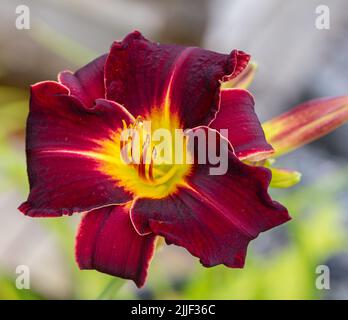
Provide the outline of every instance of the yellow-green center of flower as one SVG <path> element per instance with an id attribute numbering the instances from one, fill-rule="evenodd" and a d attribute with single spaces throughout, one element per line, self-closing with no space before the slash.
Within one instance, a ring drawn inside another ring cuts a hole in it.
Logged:
<path id="1" fill-rule="evenodd" d="M 192 165 L 185 147 L 187 143 L 186 138 L 182 133 L 179 118 L 175 115 L 166 115 L 161 109 L 153 109 L 146 118 L 138 117 L 131 123 L 127 123 L 123 120 L 123 128 L 114 133 L 111 138 L 102 142 L 100 153 L 104 155 L 104 161 L 101 162 L 100 170 L 111 177 L 117 185 L 121 185 L 136 197 L 162 198 L 175 192 L 180 185 L 185 185 L 185 178 L 190 172 Z"/>

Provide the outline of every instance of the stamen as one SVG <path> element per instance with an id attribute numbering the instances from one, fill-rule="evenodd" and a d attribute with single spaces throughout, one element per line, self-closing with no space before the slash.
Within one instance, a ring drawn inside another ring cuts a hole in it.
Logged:
<path id="1" fill-rule="evenodd" d="M 131 142 L 130 155 L 132 159 L 132 162 L 133 164 L 137 162 L 136 161 L 134 158 L 134 151 L 133 153 L 135 146 L 136 148 L 135 144 L 136 140 L 136 136 L 138 133 L 134 130 L 136 129 L 132 128 L 133 130 L 131 140 Z"/>
<path id="2" fill-rule="evenodd" d="M 153 147 L 152 155 L 151 157 L 151 161 L 149 167 L 149 179 L 152 181 L 154 181 L 153 172 L 153 168 L 155 157 L 156 159 L 157 152 L 155 147 Z"/>
<path id="3" fill-rule="evenodd" d="M 145 179 L 146 179 L 146 170 L 147 158 L 147 154 L 148 148 L 150 144 L 150 137 L 151 136 L 147 135 L 146 139 L 142 147 L 142 153 L 141 151 L 140 162 L 138 168 L 138 172 L 139 176 Z"/>
<path id="4" fill-rule="evenodd" d="M 123 127 L 123 131 L 125 131 L 128 127 L 126 122 L 123 118 L 122 121 Z"/>
<path id="5" fill-rule="evenodd" d="M 141 161 L 139 165 L 138 166 L 138 173 L 139 177 L 144 178 L 142 179 L 146 179 L 146 170 L 145 166 L 146 166 L 144 162 L 143 164 L 143 155 L 142 153 L 140 160 Z"/>
<path id="6" fill-rule="evenodd" d="M 128 136 L 127 147 L 124 140 L 121 143 L 121 148 L 123 148 L 127 151 L 122 151 L 129 157 L 131 166 L 137 171 L 139 178 L 140 178 L 155 186 L 166 183 L 168 181 L 173 178 L 177 171 L 177 166 L 171 166 L 167 172 L 166 167 L 163 168 L 155 166 L 156 160 L 158 156 L 156 146 L 152 146 L 151 137 L 151 132 L 148 132 L 144 125 L 142 117 L 138 116 L 135 121 L 127 126 L 126 122 L 122 121 L 124 130 L 132 130 Z"/>

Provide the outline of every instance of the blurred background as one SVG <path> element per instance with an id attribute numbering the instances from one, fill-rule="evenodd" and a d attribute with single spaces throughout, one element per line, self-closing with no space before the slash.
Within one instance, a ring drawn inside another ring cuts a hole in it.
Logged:
<path id="1" fill-rule="evenodd" d="M 34 219 L 25 217 L 16 209 L 26 198 L 28 192 L 24 148 L 24 130 L 28 107 L 28 85 L 44 80 L 55 80 L 58 72 L 65 69 L 76 70 L 97 56 L 108 51 L 111 43 L 137 28 L 147 37 L 156 41 L 201 46 L 205 48 L 226 53 L 235 48 L 248 52 L 259 65 L 258 73 L 250 89 L 256 99 L 256 109 L 261 120 L 265 121 L 307 99 L 323 96 L 347 95 L 348 91 L 348 2 L 344 0 L 295 1 L 265 0 L 113 0 L 86 1 L 77 0 L 1 0 L 0 7 L 0 299 L 125 299 L 327 299 L 348 299 L 348 253 L 347 249 L 348 211 L 348 125 L 344 126 L 319 141 L 294 152 L 278 160 L 278 165 L 303 172 L 303 179 L 299 185 L 290 189 L 271 191 L 274 197 L 288 207 L 294 220 L 261 236 L 250 245 L 245 270 L 233 270 L 221 266 L 208 269 L 201 267 L 196 259 L 180 248 L 166 245 L 155 255 L 146 286 L 139 291 L 132 283 L 92 271 L 78 271 L 73 255 L 76 226 L 79 220 L 78 216 L 53 219 Z M 315 27 L 316 7 L 324 3 L 330 8 L 330 30 L 319 30 Z M 17 30 L 15 25 L 17 5 L 26 4 L 30 10 L 30 30 Z M 18 290 L 15 285 L 16 267 L 24 264 L 30 268 L 30 290 Z M 317 265 L 328 265 L 330 272 L 330 290 L 320 290 L 315 287 Z"/>

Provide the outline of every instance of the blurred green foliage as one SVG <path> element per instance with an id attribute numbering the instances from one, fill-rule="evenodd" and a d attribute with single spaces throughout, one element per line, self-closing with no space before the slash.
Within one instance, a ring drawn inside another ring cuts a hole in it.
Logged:
<path id="1" fill-rule="evenodd" d="M 269 253 L 262 255 L 254 250 L 254 244 L 250 246 L 246 266 L 243 270 L 231 269 L 221 266 L 208 269 L 200 266 L 197 262 L 192 273 L 182 276 L 182 285 L 176 287 L 160 272 L 150 269 L 150 280 L 147 287 L 154 298 L 161 299 L 171 298 L 194 299 L 316 299 L 321 297 L 323 293 L 315 288 L 316 266 L 324 262 L 332 255 L 347 248 L 347 239 L 342 224 L 342 209 L 337 201 L 337 193 L 348 186 L 348 169 L 345 168 L 334 176 L 320 177 L 312 186 L 300 187 L 294 190 L 277 190 L 275 198 L 280 200 L 289 210 L 294 219 L 281 229 L 287 236 L 287 241 Z M 28 101 L 28 94 L 27 90 L 0 85 L 0 192 L 14 188 L 24 193 L 27 189 L 27 182 L 24 155 L 24 132 Z M 137 292 L 132 285 L 124 285 L 126 281 L 93 271 L 79 271 L 75 265 L 74 252 L 75 225 L 70 217 L 53 219 L 44 219 L 36 220 L 55 235 L 61 250 L 65 255 L 66 262 L 71 266 L 73 293 L 67 298 L 80 299 L 101 299 L 138 298 Z M 31 36 L 39 43 L 77 64 L 84 65 L 92 56 L 90 51 L 45 26 L 40 32 Z M 0 275 L 0 299 L 45 299 L 42 294 L 29 290 L 16 290 L 14 279 L 3 272 Z"/>
<path id="2" fill-rule="evenodd" d="M 12 277 L 8 276 L 5 272 L 0 272 L 0 300 L 36 300 L 40 299 L 40 300 L 44 299 L 44 297 L 38 293 L 32 290 L 19 290 L 16 288 L 15 281 Z"/>

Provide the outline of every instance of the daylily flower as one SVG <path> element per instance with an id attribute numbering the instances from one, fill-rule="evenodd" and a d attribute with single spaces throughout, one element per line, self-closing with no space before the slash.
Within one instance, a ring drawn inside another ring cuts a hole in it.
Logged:
<path id="1" fill-rule="evenodd" d="M 108 54 L 100 57 L 74 73 L 66 71 L 59 73 L 58 81 L 44 81 L 31 86 L 30 111 L 27 124 L 27 161 L 30 190 L 29 199 L 18 208 L 26 215 L 34 217 L 55 217 L 77 213 L 84 213 L 76 239 L 76 258 L 80 269 L 91 269 L 133 280 L 139 288 L 144 284 L 149 264 L 154 253 L 158 237 L 164 237 L 167 243 L 182 246 L 208 267 L 220 264 L 238 268 L 243 267 L 248 244 L 262 232 L 286 222 L 290 219 L 286 208 L 271 199 L 267 191 L 271 180 L 271 171 L 262 166 L 275 151 L 266 140 L 263 129 L 254 111 L 254 100 L 247 90 L 239 88 L 252 78 L 242 74 L 251 58 L 246 53 L 236 50 L 227 55 L 192 47 L 159 44 L 148 41 L 138 32 L 133 32 L 120 42 L 114 42 Z M 125 127 L 140 130 L 142 120 L 152 121 L 155 127 L 171 130 L 203 128 L 207 132 L 228 128 L 228 133 L 225 137 L 230 143 L 228 154 L 228 172 L 223 175 L 209 175 L 210 164 L 190 164 L 158 166 L 151 160 L 150 165 L 123 163 L 120 159 L 121 140 L 119 135 Z M 222 90 L 221 83 L 226 83 Z"/>

